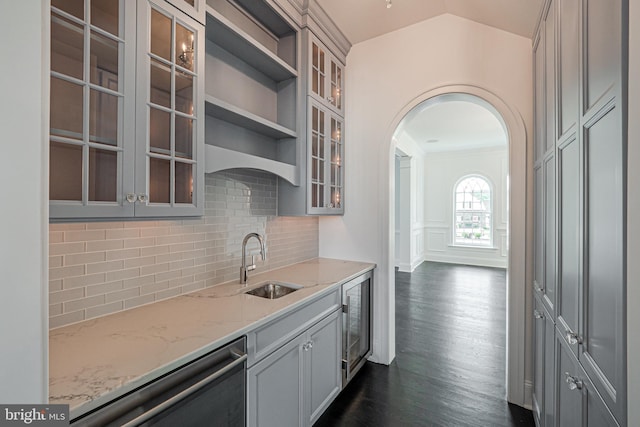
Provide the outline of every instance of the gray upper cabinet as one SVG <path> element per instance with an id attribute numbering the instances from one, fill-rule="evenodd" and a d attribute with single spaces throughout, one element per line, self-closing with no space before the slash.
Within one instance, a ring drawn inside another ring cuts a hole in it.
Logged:
<path id="1" fill-rule="evenodd" d="M 539 162 L 544 155 L 545 149 L 545 139 L 546 135 L 545 124 L 546 122 L 545 113 L 545 50 L 544 31 L 540 31 L 534 43 L 534 54 L 533 58 L 534 62 L 534 119 L 535 123 L 534 132 L 534 162 Z M 540 27 L 544 27 L 544 22 L 542 22 Z"/>
<path id="2" fill-rule="evenodd" d="M 308 42 L 310 45 L 308 48 L 310 57 L 308 81 L 308 94 L 333 110 L 340 115 L 344 117 L 344 66 L 316 37 L 310 36 Z"/>
<path id="3" fill-rule="evenodd" d="M 183 12 L 195 19 L 200 23 L 204 24 L 205 20 L 205 16 L 206 0 L 165 0 Z"/>
<path id="4" fill-rule="evenodd" d="M 87 1 L 76 2 L 52 1 L 51 59 L 50 186 L 50 218 L 95 218 L 197 216 L 203 213 L 203 125 L 201 117 L 203 109 L 200 51 L 204 49 L 202 25 L 163 1 Z"/>
<path id="5" fill-rule="evenodd" d="M 50 164 L 49 193 L 51 218 L 97 217 L 125 217 L 134 215 L 134 204 L 127 201 L 126 193 L 133 193 L 135 104 L 135 82 L 131 78 L 135 73 L 136 27 L 136 7 L 132 2 L 71 2 L 53 0 L 51 10 L 50 146 Z"/>
<path id="6" fill-rule="evenodd" d="M 184 13 L 159 0 L 138 1 L 138 31 L 136 155 L 136 186 L 138 197 L 136 216 L 202 215 L 204 202 L 204 145 L 204 99 L 204 65 L 203 61 L 204 29 L 202 25 Z"/>
<path id="7" fill-rule="evenodd" d="M 545 132 L 546 136 L 545 141 L 545 152 L 552 151 L 555 146 L 556 138 L 556 51 L 556 10 L 557 2 L 553 0 L 549 2 L 545 20 L 544 31 L 545 67 Z"/>
<path id="8" fill-rule="evenodd" d="M 582 346 L 580 361 L 614 414 L 621 420 L 626 412 L 626 363 L 624 337 L 625 254 L 624 189 L 621 183 L 624 176 L 624 163 L 622 140 L 620 132 L 620 108 L 612 108 L 587 127 L 585 142 L 586 168 L 588 172 L 586 183 L 586 230 L 583 307 Z"/>
<path id="9" fill-rule="evenodd" d="M 581 218 L 580 153 L 578 140 L 574 138 L 559 146 L 558 154 L 559 176 L 559 190 L 558 245 L 560 249 L 558 271 L 558 294 L 556 311 L 558 328 L 565 334 L 575 356 L 578 356 L 578 345 L 582 339 L 579 333 L 580 296 L 581 270 L 582 265 L 580 255 L 581 251 L 580 232 L 582 224 Z"/>
<path id="10" fill-rule="evenodd" d="M 559 13 L 558 18 L 558 77 L 558 116 L 557 120 L 558 126 L 557 133 L 558 139 L 575 132 L 579 116 L 579 65 L 580 51 L 579 46 L 580 24 L 580 0 L 558 0 Z"/>
<path id="11" fill-rule="evenodd" d="M 282 182 L 279 188 L 279 215 L 344 215 L 345 198 L 344 183 L 345 170 L 344 107 L 344 88 L 345 68 L 343 64 L 309 28 L 303 30 L 303 74 L 306 90 L 301 96 L 301 102 L 307 106 L 307 113 L 305 119 L 306 141 L 300 144 L 299 160 L 301 184 L 297 187 Z"/>
<path id="12" fill-rule="evenodd" d="M 299 49 L 297 25 L 272 4 L 264 1 L 248 1 L 210 0 L 206 8 L 206 123 L 205 128 L 206 150 L 206 171 L 211 172 L 233 168 L 251 168 L 264 170 L 273 173 L 293 185 L 299 185 L 298 156 L 298 67 Z"/>

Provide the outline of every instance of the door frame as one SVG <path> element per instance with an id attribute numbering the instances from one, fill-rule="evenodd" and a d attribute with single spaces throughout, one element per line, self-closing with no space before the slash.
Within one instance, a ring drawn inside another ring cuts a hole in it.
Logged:
<path id="1" fill-rule="evenodd" d="M 381 195 L 381 205 L 388 208 L 382 212 L 381 232 L 383 244 L 382 251 L 382 263 L 379 267 L 380 273 L 387 275 L 388 288 L 378 290 L 377 301 L 384 301 L 376 307 L 380 318 L 377 324 L 385 326 L 388 337 L 387 357 L 390 361 L 395 354 L 395 272 L 393 267 L 395 263 L 395 207 L 393 202 L 395 195 L 395 152 L 396 146 L 393 136 L 399 124 L 412 109 L 426 101 L 439 102 L 440 97 L 453 95 L 461 99 L 475 101 L 493 112 L 503 125 L 508 139 L 509 176 L 508 183 L 508 222 L 507 318 L 506 381 L 506 397 L 509 402 L 531 409 L 532 382 L 531 377 L 532 322 L 531 318 L 533 299 L 531 288 L 532 260 L 532 187 L 530 158 L 531 144 L 527 144 L 527 135 L 524 120 L 517 110 L 511 107 L 497 95 L 483 88 L 471 85 L 447 85 L 432 89 L 415 97 L 398 112 L 388 127 L 385 140 L 387 155 L 380 158 L 380 188 L 388 188 Z"/>

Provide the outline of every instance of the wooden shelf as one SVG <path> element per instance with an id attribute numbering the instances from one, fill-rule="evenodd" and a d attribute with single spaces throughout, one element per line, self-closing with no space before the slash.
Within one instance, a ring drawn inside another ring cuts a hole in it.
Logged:
<path id="1" fill-rule="evenodd" d="M 233 23 L 209 6 L 207 5 L 206 34 L 207 39 L 213 42 L 267 76 L 276 82 L 283 81 L 292 78 L 297 77 L 297 71 L 274 53 L 265 47 Z"/>
<path id="2" fill-rule="evenodd" d="M 238 168 L 246 168 L 263 170 L 274 174 L 286 180 L 295 186 L 299 185 L 299 179 L 297 173 L 297 167 L 288 163 L 280 162 L 216 146 L 207 144 L 205 147 L 205 173 L 211 173 L 223 170 Z"/>
<path id="3" fill-rule="evenodd" d="M 297 138 L 297 132 L 263 118 L 210 95 L 205 95 L 205 112 L 208 115 L 238 126 L 275 139 L 292 138 Z"/>

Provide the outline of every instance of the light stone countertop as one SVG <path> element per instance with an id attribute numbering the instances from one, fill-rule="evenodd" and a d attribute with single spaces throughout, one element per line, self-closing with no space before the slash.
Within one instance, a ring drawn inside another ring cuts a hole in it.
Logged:
<path id="1" fill-rule="evenodd" d="M 295 308 L 374 268 L 375 264 L 322 258 L 317 258 L 290 266 L 250 276 L 246 286 L 231 282 L 107 316 L 51 330 L 49 334 L 49 402 L 55 404 L 70 404 L 72 419 L 239 337 L 274 318 Z M 303 288 L 276 300 L 271 300 L 244 294 L 249 289 L 267 280 L 277 281 L 299 285 Z"/>

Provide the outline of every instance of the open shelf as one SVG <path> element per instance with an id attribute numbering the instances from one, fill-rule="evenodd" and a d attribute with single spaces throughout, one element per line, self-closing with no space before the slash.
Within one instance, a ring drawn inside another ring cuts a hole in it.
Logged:
<path id="1" fill-rule="evenodd" d="M 236 106 L 210 95 L 205 95 L 205 108 L 206 114 L 224 121 L 255 132 L 268 137 L 276 139 L 289 138 L 296 138 L 297 134 L 295 131 L 270 121 Z"/>
<path id="2" fill-rule="evenodd" d="M 290 65 L 274 53 L 268 49 L 232 22 L 208 5 L 206 9 L 207 14 L 206 25 L 206 37 L 211 41 L 261 72 L 276 82 L 283 81 L 297 76 L 297 71 Z"/>
<path id="3" fill-rule="evenodd" d="M 246 168 L 263 170 L 274 174 L 284 179 L 294 185 L 299 185 L 299 180 L 296 166 L 286 163 L 220 147 L 206 144 L 205 147 L 205 172 L 210 173 L 228 169 L 241 168 Z"/>

